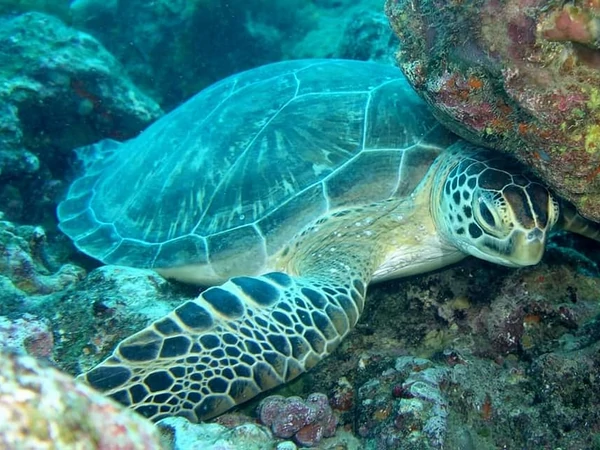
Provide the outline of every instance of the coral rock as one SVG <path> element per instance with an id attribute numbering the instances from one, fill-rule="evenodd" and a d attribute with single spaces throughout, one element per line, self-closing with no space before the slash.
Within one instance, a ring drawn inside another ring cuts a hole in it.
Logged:
<path id="1" fill-rule="evenodd" d="M 47 245 L 45 232 L 42 227 L 24 226 L 17 226 L 10 222 L 0 220 L 0 252 L 3 256 L 0 260 L 0 277 L 4 277 L 12 286 L 10 292 L 17 292 L 24 298 L 29 295 L 45 295 L 62 290 L 85 276 L 85 270 L 70 264 L 60 265 L 56 260 L 51 248 Z M 0 301 L 0 312 L 4 314 L 8 304 Z M 3 288 L 0 299 L 3 299 L 6 292 Z"/>
<path id="2" fill-rule="evenodd" d="M 402 43 L 397 54 L 398 63 L 414 86 L 434 108 L 434 113 L 445 125 L 467 139 L 490 147 L 509 152 L 528 165 L 557 192 L 575 204 L 581 213 L 592 220 L 600 221 L 600 39 L 599 35 L 600 9 L 596 1 L 550 2 L 543 0 L 477 0 L 473 1 L 431 0 L 417 2 L 405 0 L 387 0 L 386 10 L 392 26 Z"/>
<path id="3" fill-rule="evenodd" d="M 34 358 L 3 352 L 0 355 L 0 447 L 6 449 L 43 450 L 47 449 L 120 450 L 156 450 L 161 449 L 157 432 L 151 423 L 132 411 L 128 410 L 55 369 L 41 366 Z"/>
<path id="4" fill-rule="evenodd" d="M 23 352 L 35 357 L 42 358 L 47 358 L 51 356 L 54 345 L 54 340 L 49 321 L 37 318 L 29 314 L 24 314 L 22 317 L 12 321 L 6 317 L 0 315 L 0 348 L 7 348 Z"/>

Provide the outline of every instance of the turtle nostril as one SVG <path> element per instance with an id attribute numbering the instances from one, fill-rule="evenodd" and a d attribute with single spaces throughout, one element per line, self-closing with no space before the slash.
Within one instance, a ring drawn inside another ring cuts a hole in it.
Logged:
<path id="1" fill-rule="evenodd" d="M 544 232 L 540 229 L 536 227 L 536 228 L 531 231 L 527 233 L 527 240 L 530 241 L 538 240 L 542 240 L 544 236 Z"/>

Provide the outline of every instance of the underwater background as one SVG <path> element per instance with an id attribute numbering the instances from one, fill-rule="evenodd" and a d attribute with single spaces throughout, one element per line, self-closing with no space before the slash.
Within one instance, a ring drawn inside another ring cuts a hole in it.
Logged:
<path id="1" fill-rule="evenodd" d="M 293 382 L 244 405 L 208 425 L 193 426 L 178 419 L 159 426 L 164 439 L 159 443 L 154 426 L 133 414 L 126 415 L 98 394 L 84 391 L 63 373 L 76 375 L 102 361 L 120 341 L 200 292 L 199 288 L 167 281 L 152 271 L 101 264 L 79 252 L 57 228 L 56 207 L 82 169 L 73 149 L 105 139 L 127 140 L 207 86 L 231 74 L 275 61 L 304 58 L 349 58 L 400 66 L 431 105 L 456 114 L 438 118 L 458 134 L 516 155 L 590 219 L 599 219 L 600 129 L 600 4 L 596 1 L 400 1 L 364 0 L 138 0 L 0 1 L 0 351 L 0 448 L 75 448 L 288 449 L 304 447 L 337 449 L 600 449 L 600 245 L 562 231 L 552 237 L 542 263 L 530 268 L 510 269 L 473 259 L 434 273 L 370 286 L 365 311 L 356 328 L 332 355 Z M 292 426 L 277 421 L 289 414 L 298 420 Z M 32 409 L 28 395 L 40 404 Z"/>

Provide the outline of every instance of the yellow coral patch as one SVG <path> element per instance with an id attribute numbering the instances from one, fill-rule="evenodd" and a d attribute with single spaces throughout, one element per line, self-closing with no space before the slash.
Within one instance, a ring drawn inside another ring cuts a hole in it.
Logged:
<path id="1" fill-rule="evenodd" d="M 585 141 L 585 148 L 588 153 L 594 153 L 600 150 L 600 125 L 593 125 L 588 128 L 588 130 Z"/>
<path id="2" fill-rule="evenodd" d="M 589 94 L 589 99 L 586 105 L 590 110 L 593 110 L 600 109 L 600 90 L 596 88 L 591 88 Z"/>

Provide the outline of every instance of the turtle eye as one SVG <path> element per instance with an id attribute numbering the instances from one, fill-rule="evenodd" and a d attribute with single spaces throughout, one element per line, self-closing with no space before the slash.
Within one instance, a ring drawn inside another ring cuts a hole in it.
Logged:
<path id="1" fill-rule="evenodd" d="M 489 226 L 489 227 L 493 228 L 496 226 L 496 222 L 494 217 L 486 203 L 484 201 L 480 201 L 479 206 L 479 211 L 481 219 L 486 222 Z"/>
<path id="2" fill-rule="evenodd" d="M 501 229 L 502 227 L 502 221 L 499 216 L 498 211 L 494 206 L 494 202 L 482 195 L 477 200 L 477 204 L 475 205 L 475 217 L 480 226 L 490 234 L 499 237 L 503 234 Z"/>

